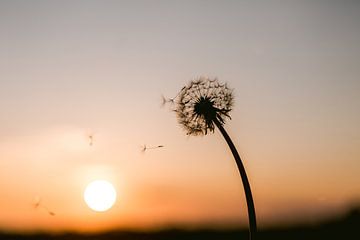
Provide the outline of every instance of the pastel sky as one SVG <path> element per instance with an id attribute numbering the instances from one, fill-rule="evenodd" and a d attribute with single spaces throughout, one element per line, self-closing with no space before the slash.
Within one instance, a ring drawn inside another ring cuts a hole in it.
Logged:
<path id="1" fill-rule="evenodd" d="M 219 132 L 203 137 L 186 137 L 169 106 L 161 107 L 161 94 L 171 98 L 192 79 L 204 75 L 225 82 L 234 89 L 235 104 L 231 119 L 225 126 L 240 152 L 251 182 L 260 227 L 289 222 L 313 221 L 345 210 L 360 199 L 360 27 L 360 1 L 209 1 L 94 1 L 76 0 L 52 1 L 0 0 L 0 230 L 94 231 L 115 228 L 147 228 L 172 225 L 196 226 L 200 225 L 243 226 L 247 224 L 246 204 L 240 178 L 230 151 Z M 83 192 L 87 184 L 94 179 L 105 179 L 113 183 L 118 193 L 117 203 L 110 211 L 103 213 L 92 212 L 83 201 Z M 35 197 L 41 197 L 43 204 L 57 213 L 53 218 L 40 209 L 33 209 L 32 204 Z M 166 147 L 141 153 L 142 144 Z M 94 145 L 90 148 L 87 137 L 91 133 L 94 137 Z"/>

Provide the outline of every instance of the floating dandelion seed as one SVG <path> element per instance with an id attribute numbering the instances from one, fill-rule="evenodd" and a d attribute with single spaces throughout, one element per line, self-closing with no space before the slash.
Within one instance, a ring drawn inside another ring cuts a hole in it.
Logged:
<path id="1" fill-rule="evenodd" d="M 142 147 L 141 151 L 144 153 L 146 150 L 156 149 L 159 148 L 163 148 L 164 146 L 163 145 L 153 146 L 149 147 L 144 144 Z"/>
<path id="2" fill-rule="evenodd" d="M 206 135 L 210 132 L 214 132 L 215 126 L 219 129 L 226 141 L 234 157 L 241 177 L 245 193 L 248 211 L 250 234 L 250 239 L 254 239 L 257 231 L 255 209 L 250 186 L 244 166 L 238 153 L 231 139 L 223 127 L 226 119 L 231 119 L 229 114 L 232 109 L 234 99 L 232 90 L 225 84 L 219 83 L 217 79 L 210 79 L 205 77 L 201 77 L 192 81 L 180 91 L 177 97 L 175 111 L 176 112 L 179 124 L 183 127 L 187 134 L 197 136 L 202 135 Z"/>
<path id="3" fill-rule="evenodd" d="M 91 147 L 94 145 L 96 132 L 93 131 L 93 130 L 89 130 L 84 133 L 84 137 L 86 137 L 87 144 Z"/>
<path id="4" fill-rule="evenodd" d="M 38 198 L 35 198 L 35 200 L 33 206 L 36 210 L 40 205 L 40 198 L 36 197 Z"/>
<path id="5" fill-rule="evenodd" d="M 41 202 L 41 198 L 39 197 L 35 197 L 33 205 L 34 209 L 38 209 L 41 208 L 45 210 L 49 215 L 54 216 L 55 216 L 55 213 L 53 211 L 49 210 L 49 208 L 43 204 Z"/>
<path id="6" fill-rule="evenodd" d="M 89 134 L 91 135 L 88 135 L 88 140 L 89 146 L 93 146 L 94 137 L 93 134 Z"/>
<path id="7" fill-rule="evenodd" d="M 166 98 L 163 94 L 162 97 L 162 104 L 160 105 L 164 106 L 168 103 L 171 103 L 169 104 L 174 105 L 175 103 L 175 99 L 179 96 L 180 92 L 178 93 L 172 98 Z M 186 87 L 185 85 L 182 89 L 182 90 L 186 88 Z"/>
<path id="8" fill-rule="evenodd" d="M 49 215 L 54 216 L 55 216 L 55 213 L 51 211 L 48 211 Z"/>
<path id="9" fill-rule="evenodd" d="M 170 102 L 168 101 L 170 100 L 163 95 L 161 95 L 162 101 L 161 105 L 162 107 L 166 105 L 166 103 Z"/>

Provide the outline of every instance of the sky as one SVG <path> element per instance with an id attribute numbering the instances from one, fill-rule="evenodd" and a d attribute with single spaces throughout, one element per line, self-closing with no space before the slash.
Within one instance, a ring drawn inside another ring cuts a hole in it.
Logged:
<path id="1" fill-rule="evenodd" d="M 184 226 L 247 226 L 246 202 L 240 178 L 230 151 L 219 132 L 202 137 L 187 137 L 169 106 L 161 107 L 161 96 L 174 97 L 186 83 L 200 76 L 207 76 L 229 84 L 235 94 L 235 106 L 225 127 L 238 149 L 248 174 L 253 192 L 259 227 L 264 227 L 282 223 L 311 222 L 339 213 L 359 202 L 360 196 L 360 79 L 360 2 L 351 0 L 339 1 L 209 1 L 89 1 L 81 0 L 50 1 L 0 0 L 0 229 L 12 231 L 96 231 L 117 228 L 148 228 L 177 225 Z M 83 192 L 88 183 L 97 179 L 109 180 L 115 187 L 119 197 L 112 209 L 99 214 L 88 208 L 83 199 Z M 41 203 L 57 214 L 51 217 L 42 209 L 33 209 L 34 198 L 41 198 Z M 140 152 L 143 144 L 150 146 L 164 145 L 164 148 Z M 93 146 L 88 143 L 88 134 L 95 136 Z"/>

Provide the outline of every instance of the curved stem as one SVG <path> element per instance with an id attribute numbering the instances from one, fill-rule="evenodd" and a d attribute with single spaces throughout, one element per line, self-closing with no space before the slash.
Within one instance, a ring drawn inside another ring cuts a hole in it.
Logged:
<path id="1" fill-rule="evenodd" d="M 214 123 L 220 131 L 225 139 L 234 157 L 241 177 L 245 193 L 247 204 L 249 223 L 250 240 L 254 240 L 255 239 L 257 230 L 256 217 L 254 203 L 250 186 L 244 166 L 238 153 L 231 139 L 218 119 L 213 120 Z"/>

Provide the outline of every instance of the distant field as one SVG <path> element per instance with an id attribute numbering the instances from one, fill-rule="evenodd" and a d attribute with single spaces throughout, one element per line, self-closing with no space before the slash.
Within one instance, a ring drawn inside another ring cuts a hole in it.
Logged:
<path id="1" fill-rule="evenodd" d="M 114 239 L 125 240 L 197 240 L 201 239 L 208 240 L 213 240 L 217 239 L 222 240 L 248 239 L 248 235 L 247 230 L 190 230 L 192 231 L 173 229 L 150 232 L 137 232 L 117 231 L 93 235 L 81 235 L 68 233 L 59 235 L 35 234 L 28 235 L 14 234 L 0 234 L 0 240 L 45 240 L 49 239 L 62 240 L 112 240 Z M 259 234 L 258 239 L 263 240 L 273 239 L 280 240 L 290 239 L 291 240 L 313 240 L 328 239 L 360 240 L 360 209 L 354 209 L 348 213 L 345 217 L 326 221 L 320 224 L 311 226 L 299 226 L 287 228 L 274 228 L 260 231 Z"/>

